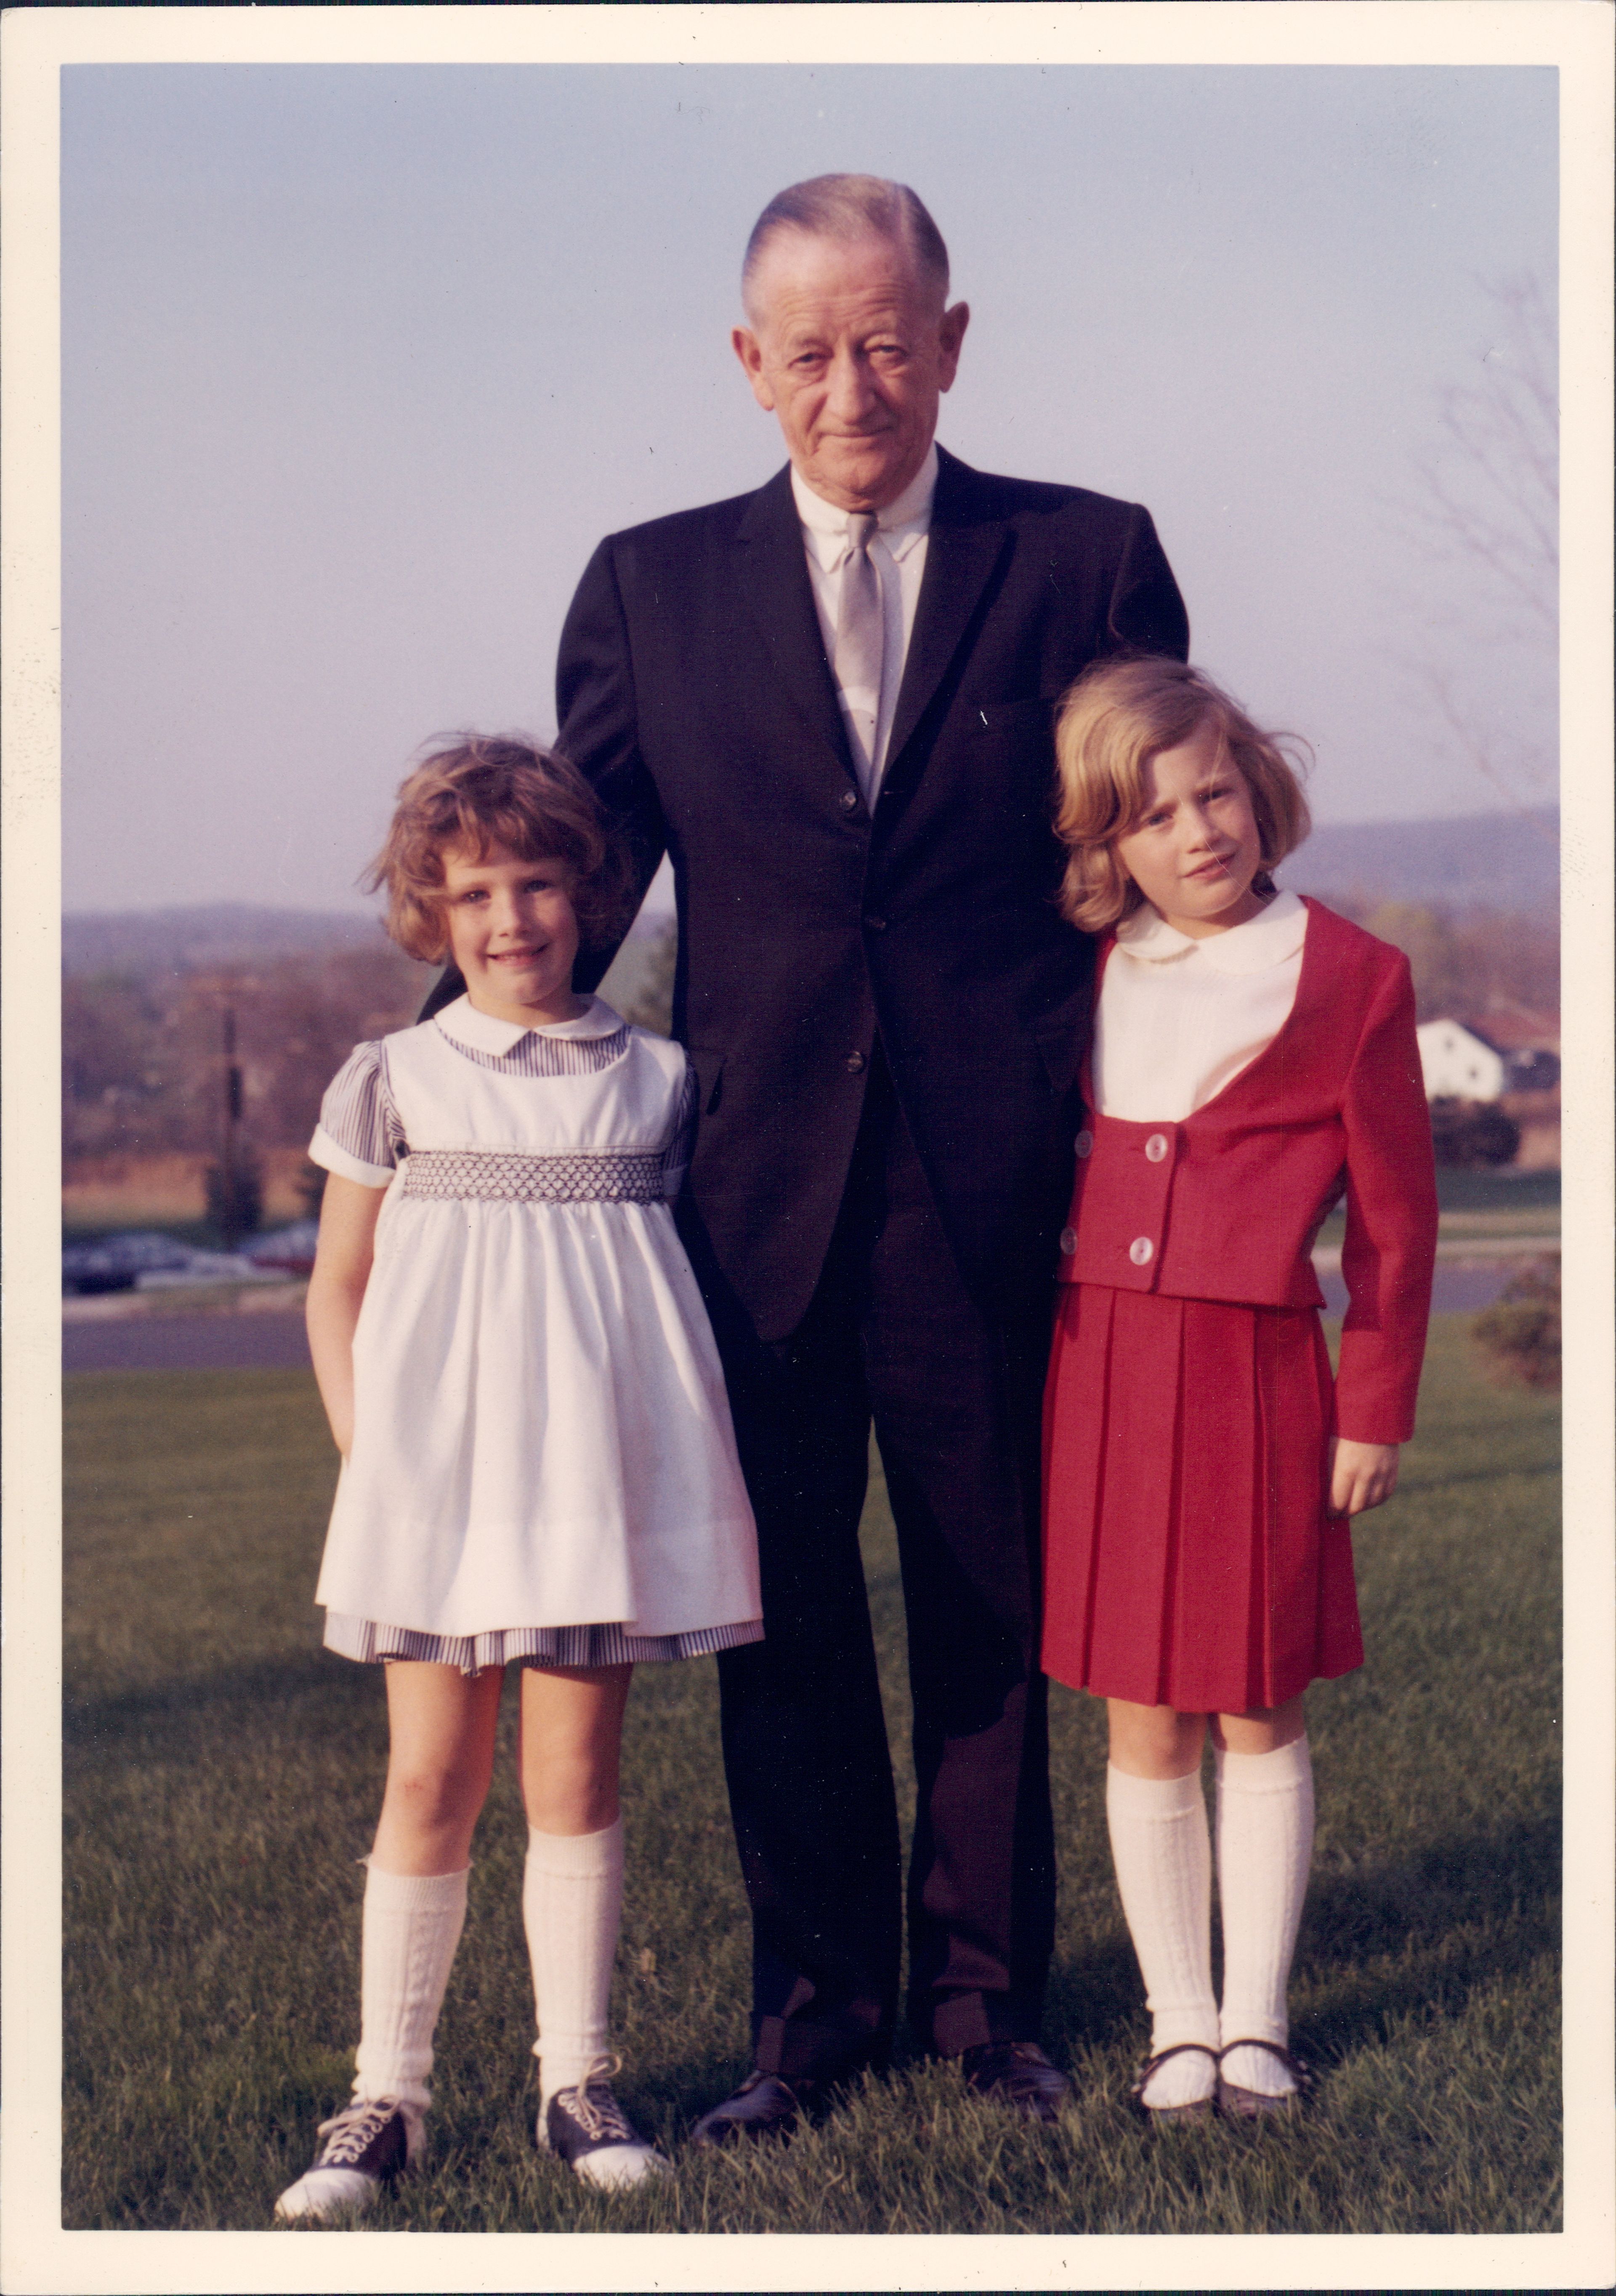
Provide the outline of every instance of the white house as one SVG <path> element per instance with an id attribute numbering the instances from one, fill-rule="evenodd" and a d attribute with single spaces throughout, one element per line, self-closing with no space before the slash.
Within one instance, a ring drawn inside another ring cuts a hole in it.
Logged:
<path id="1" fill-rule="evenodd" d="M 1415 1030 L 1427 1098 L 1451 1097 L 1481 1102 L 1497 1100 L 1507 1087 L 1505 1059 L 1498 1049 L 1475 1031 L 1453 1020 L 1442 1018 L 1420 1025 Z"/>

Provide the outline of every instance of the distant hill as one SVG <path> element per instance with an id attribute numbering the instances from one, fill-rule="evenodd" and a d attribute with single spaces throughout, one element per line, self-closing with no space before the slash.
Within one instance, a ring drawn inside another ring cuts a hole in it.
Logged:
<path id="1" fill-rule="evenodd" d="M 1558 901 L 1558 810 L 1544 807 L 1530 811 L 1410 821 L 1320 826 L 1279 873 L 1283 883 L 1325 898 L 1394 900 L 1518 913 L 1554 910 Z M 373 914 L 221 904 L 149 911 L 70 914 L 62 920 L 62 964 L 70 976 L 119 972 L 143 978 L 379 944 L 381 926 Z M 648 914 L 634 939 L 658 934 L 668 919 Z"/>
<path id="2" fill-rule="evenodd" d="M 1407 821 L 1321 825 L 1278 873 L 1281 883 L 1326 899 L 1354 897 L 1522 914 L 1558 907 L 1559 813 L 1550 806 L 1526 811 Z"/>
<path id="3" fill-rule="evenodd" d="M 148 911 L 68 914 L 62 920 L 62 970 L 70 978 L 115 973 L 146 980 L 333 951 L 385 947 L 378 914 L 288 909 L 226 903 Z M 643 931 L 654 935 L 662 920 L 648 917 Z"/>
<path id="4" fill-rule="evenodd" d="M 145 978 L 203 971 L 217 966 L 315 954 L 326 950 L 377 946 L 381 938 L 377 917 L 356 912 L 325 912 L 226 903 L 139 912 L 70 914 L 62 919 L 62 967 L 70 977 L 114 972 Z"/>

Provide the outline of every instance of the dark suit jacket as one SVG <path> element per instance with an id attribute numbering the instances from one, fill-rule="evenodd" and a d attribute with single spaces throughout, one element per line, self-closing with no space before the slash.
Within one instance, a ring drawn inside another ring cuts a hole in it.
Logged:
<path id="1" fill-rule="evenodd" d="M 1084 490 L 986 476 L 942 452 L 923 585 L 874 817 L 860 798 L 814 604 L 788 469 L 756 492 L 608 537 L 590 560 L 564 625 L 558 663 L 558 745 L 585 773 L 629 839 L 643 885 L 666 849 L 673 858 L 680 929 L 673 1024 L 697 1065 L 701 1113 L 685 1213 L 705 1282 L 728 1287 L 764 1340 L 785 1337 L 807 1309 L 841 1199 L 877 1034 L 965 1278 L 990 1313 L 1015 1313 L 1047 1285 L 1070 1177 L 1071 1132 L 1061 1113 L 1087 1034 L 1092 947 L 1052 906 L 1062 857 L 1051 828 L 1053 709 L 1064 686 L 1095 656 L 1127 650 L 1185 654 L 1185 612 L 1146 512 Z"/>

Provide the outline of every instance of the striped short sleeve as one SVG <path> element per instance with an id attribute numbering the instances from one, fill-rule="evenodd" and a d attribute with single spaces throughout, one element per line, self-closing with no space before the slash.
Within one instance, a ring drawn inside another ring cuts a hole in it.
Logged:
<path id="1" fill-rule="evenodd" d="M 312 1161 L 359 1185 L 381 1188 L 390 1185 L 406 1145 L 402 1123 L 390 1090 L 384 1045 L 370 1041 L 357 1046 L 324 1094 L 318 1124 L 308 1152 Z"/>
<path id="2" fill-rule="evenodd" d="M 664 1198 L 669 1203 L 676 1201 L 685 1183 L 692 1156 L 697 1107 L 698 1087 L 695 1070 L 687 1062 L 685 1081 L 674 1130 L 661 1158 Z"/>

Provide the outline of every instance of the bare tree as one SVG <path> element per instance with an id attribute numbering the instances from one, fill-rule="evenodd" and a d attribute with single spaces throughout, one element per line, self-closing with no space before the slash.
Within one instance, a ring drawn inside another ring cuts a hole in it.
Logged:
<path id="1" fill-rule="evenodd" d="M 1434 442 L 1416 460 L 1413 488 L 1398 510 L 1398 525 L 1431 568 L 1431 582 L 1415 611 L 1425 636 L 1418 651 L 1403 654 L 1404 667 L 1458 752 L 1516 808 L 1554 786 L 1554 738 L 1534 740 L 1499 724 L 1497 711 L 1472 698 L 1471 676 L 1455 663 L 1485 651 L 1495 664 L 1512 654 L 1516 675 L 1527 687 L 1552 695 L 1558 637 L 1558 419 L 1554 324 L 1542 283 L 1530 274 L 1487 283 L 1493 323 L 1469 378 L 1441 392 Z"/>

